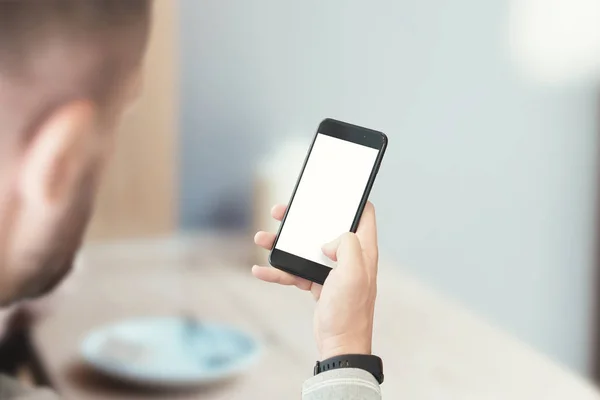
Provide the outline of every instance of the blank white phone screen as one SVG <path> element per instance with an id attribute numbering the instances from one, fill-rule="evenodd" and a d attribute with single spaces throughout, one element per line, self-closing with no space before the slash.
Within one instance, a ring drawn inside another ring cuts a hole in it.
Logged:
<path id="1" fill-rule="evenodd" d="M 317 136 L 276 245 L 277 249 L 332 268 L 336 265 L 322 253 L 322 246 L 350 230 L 378 155 L 379 150 L 319 133 Z"/>

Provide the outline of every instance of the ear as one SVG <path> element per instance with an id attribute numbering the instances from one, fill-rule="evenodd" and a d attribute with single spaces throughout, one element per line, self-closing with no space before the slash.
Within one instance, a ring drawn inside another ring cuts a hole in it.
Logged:
<path id="1" fill-rule="evenodd" d="M 64 105 L 48 116 L 38 129 L 33 134 L 33 138 L 25 152 L 21 169 L 22 173 L 20 181 L 21 195 L 24 202 L 41 210 L 66 205 L 75 196 L 81 181 L 87 174 L 90 168 L 95 166 L 102 155 L 102 147 L 98 137 L 96 122 L 97 111 L 95 105 L 88 101 L 75 101 Z"/>

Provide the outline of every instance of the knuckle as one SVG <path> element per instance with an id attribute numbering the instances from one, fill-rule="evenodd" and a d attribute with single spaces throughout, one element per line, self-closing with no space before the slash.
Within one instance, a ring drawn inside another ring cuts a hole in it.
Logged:
<path id="1" fill-rule="evenodd" d="M 341 238 L 341 243 L 348 245 L 352 244 L 352 245 L 358 242 L 358 238 L 355 233 L 349 232 L 345 233 L 344 233 Z"/>
<path id="2" fill-rule="evenodd" d="M 343 240 L 344 239 L 349 240 L 355 240 L 356 238 L 356 234 L 352 232 L 347 232 L 342 235 Z"/>

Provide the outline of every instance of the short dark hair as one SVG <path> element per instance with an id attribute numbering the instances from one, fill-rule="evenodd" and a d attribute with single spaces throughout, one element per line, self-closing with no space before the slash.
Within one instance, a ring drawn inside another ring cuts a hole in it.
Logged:
<path id="1" fill-rule="evenodd" d="M 119 86 L 118 78 L 141 62 L 145 49 L 150 23 L 152 0 L 0 0 L 0 88 L 3 84 L 13 87 L 13 92 L 36 91 L 46 83 L 63 92 L 62 96 L 84 96 L 102 100 L 114 86 Z M 33 80 L 37 74 L 38 83 Z"/>

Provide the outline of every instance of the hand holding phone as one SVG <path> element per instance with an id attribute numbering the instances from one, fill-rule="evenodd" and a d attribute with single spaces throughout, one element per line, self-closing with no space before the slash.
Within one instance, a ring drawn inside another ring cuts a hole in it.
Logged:
<path id="1" fill-rule="evenodd" d="M 274 267 L 322 285 L 336 263 L 324 255 L 321 249 L 323 245 L 348 232 L 355 232 L 377 174 L 387 146 L 387 138 L 383 133 L 369 129 L 326 118 L 319 126 L 309 150 L 269 257 L 270 264 Z"/>
<path id="2" fill-rule="evenodd" d="M 375 211 L 372 203 L 367 203 L 358 226 L 356 233 L 345 233 L 332 242 L 324 245 L 321 251 L 330 259 L 337 262 L 337 266 L 329 275 L 324 286 L 275 268 L 263 266 L 254 266 L 252 270 L 254 276 L 263 281 L 297 287 L 303 290 L 310 291 L 318 302 L 315 312 L 315 336 L 322 360 L 339 355 L 348 354 L 371 354 L 374 308 L 377 290 L 378 252 Z M 269 232 L 257 232 L 254 243 L 268 250 L 272 248 L 276 235 Z M 280 205 L 273 208 L 272 215 L 276 220 L 281 221 L 286 211 L 286 206 Z"/>

